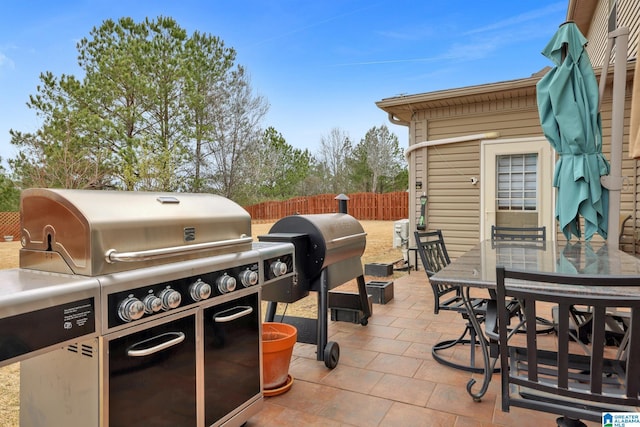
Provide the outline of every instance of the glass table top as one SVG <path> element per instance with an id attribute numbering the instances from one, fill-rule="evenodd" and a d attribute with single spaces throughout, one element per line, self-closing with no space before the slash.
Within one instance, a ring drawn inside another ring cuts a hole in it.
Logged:
<path id="1" fill-rule="evenodd" d="M 454 261 L 448 266 L 430 278 L 432 283 L 477 287 L 492 289 L 496 287 L 496 267 L 500 266 L 533 272 L 592 275 L 603 276 L 603 283 L 606 283 L 606 276 L 618 276 L 637 275 L 639 279 L 637 293 L 640 294 L 640 259 L 626 253 L 618 249 L 612 249 L 605 243 L 573 242 L 496 242 L 489 240 L 480 243 Z M 630 289 L 615 289 L 609 288 L 604 291 L 608 295 L 629 295 Z M 582 293 L 601 293 L 596 289 L 575 286 L 574 291 Z M 563 287 L 565 291 L 570 289 Z"/>

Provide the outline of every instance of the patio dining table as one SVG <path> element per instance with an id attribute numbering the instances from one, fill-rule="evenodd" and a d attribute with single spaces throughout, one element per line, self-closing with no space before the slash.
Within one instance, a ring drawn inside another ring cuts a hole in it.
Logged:
<path id="1" fill-rule="evenodd" d="M 482 384 L 477 392 L 473 390 L 476 380 L 471 378 L 467 385 L 467 392 L 478 402 L 486 392 L 494 372 L 489 351 L 489 344 L 477 318 L 472 313 L 470 291 L 474 289 L 486 289 L 492 292 L 496 290 L 496 267 L 501 266 L 533 272 L 575 274 L 602 275 L 604 280 L 608 276 L 640 275 L 640 259 L 626 253 L 603 242 L 578 242 L 574 243 L 545 241 L 529 242 L 493 241 L 487 240 L 481 242 L 430 278 L 431 283 L 461 287 L 470 320 L 478 337 L 485 337 L 479 340 L 484 366 Z M 562 291 L 583 294 L 596 294 L 622 297 L 631 293 L 640 295 L 640 286 L 636 289 L 599 286 L 595 289 L 584 286 L 575 286 L 557 285 L 562 287 Z M 524 286 L 545 286 L 549 290 L 549 284 L 535 284 L 531 283 Z"/>

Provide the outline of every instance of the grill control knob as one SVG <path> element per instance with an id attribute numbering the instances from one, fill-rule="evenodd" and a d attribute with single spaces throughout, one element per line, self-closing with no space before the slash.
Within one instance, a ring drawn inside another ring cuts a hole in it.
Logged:
<path id="1" fill-rule="evenodd" d="M 212 290 L 211 286 L 207 283 L 201 280 L 202 279 L 198 279 L 190 286 L 189 290 L 191 298 L 195 301 L 200 301 L 209 298 L 211 294 Z"/>
<path id="2" fill-rule="evenodd" d="M 257 272 L 256 272 L 249 269 L 243 271 L 239 274 L 239 278 L 241 283 L 244 287 L 248 287 L 256 285 L 258 282 L 259 277 Z"/>
<path id="3" fill-rule="evenodd" d="M 128 322 L 139 319 L 143 316 L 145 312 L 145 308 L 142 302 L 138 299 L 132 296 L 130 296 L 121 302 L 118 308 L 118 315 L 122 321 Z"/>
<path id="4" fill-rule="evenodd" d="M 166 311 L 172 309 L 176 308 L 180 305 L 181 301 L 181 296 L 179 292 L 170 288 L 166 288 L 160 292 L 158 296 L 162 302 L 162 309 Z"/>
<path id="5" fill-rule="evenodd" d="M 225 273 L 223 276 L 219 277 L 216 281 L 217 287 L 220 293 L 226 293 L 234 291 L 236 287 L 236 280 L 232 277 Z"/>
<path id="6" fill-rule="evenodd" d="M 270 265 L 270 268 L 274 276 L 278 277 L 283 275 L 287 273 L 288 267 L 287 269 L 287 264 L 279 260 L 274 262 Z"/>
<path id="7" fill-rule="evenodd" d="M 162 308 L 162 300 L 153 294 L 148 294 L 142 301 L 145 308 L 145 312 L 148 314 L 159 312 Z"/>

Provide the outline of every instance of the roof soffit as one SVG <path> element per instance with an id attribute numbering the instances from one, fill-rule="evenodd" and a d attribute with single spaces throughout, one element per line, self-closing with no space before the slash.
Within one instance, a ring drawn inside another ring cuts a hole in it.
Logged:
<path id="1" fill-rule="evenodd" d="M 535 87 L 541 76 L 537 74 L 535 77 L 467 87 L 410 95 L 406 95 L 383 99 L 375 103 L 379 108 L 404 121 L 410 121 L 415 111 L 472 104 L 477 103 L 518 98 L 535 95 Z"/>
<path id="2" fill-rule="evenodd" d="M 606 0 L 570 0 L 568 6 L 566 20 L 574 21 L 582 33 L 587 36 L 598 2 L 599 1 L 608 1 Z"/>

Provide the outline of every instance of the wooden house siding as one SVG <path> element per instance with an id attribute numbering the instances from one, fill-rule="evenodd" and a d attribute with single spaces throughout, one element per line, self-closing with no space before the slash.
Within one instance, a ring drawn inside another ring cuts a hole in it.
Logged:
<path id="1" fill-rule="evenodd" d="M 627 90 L 625 99 L 623 141 L 622 164 L 622 169 L 621 176 L 625 177 L 627 181 L 623 185 L 621 193 L 620 213 L 628 214 L 632 214 L 632 220 L 626 223 L 623 232 L 624 237 L 621 241 L 623 249 L 630 253 L 640 254 L 640 245 L 634 237 L 634 225 L 640 217 L 640 211 L 636 205 L 640 187 L 638 180 L 637 161 L 629 157 L 629 151 L 628 146 L 630 127 L 631 89 L 633 83 L 629 74 L 626 86 Z M 608 160 L 611 158 L 611 143 L 612 95 L 612 90 L 611 85 L 608 85 L 602 100 L 601 112 L 603 144 L 603 152 Z"/>
<path id="2" fill-rule="evenodd" d="M 607 0 L 603 1 L 599 1 L 597 5 L 589 28 L 589 32 L 583 35 L 588 39 L 588 43 L 586 49 L 593 67 L 599 67 L 603 66 L 605 53 L 607 47 L 608 31 L 608 20 L 610 8 Z"/>
<path id="3" fill-rule="evenodd" d="M 438 139 L 473 134 L 496 131 L 500 132 L 500 137 L 505 138 L 540 135 L 542 133 L 539 120 L 537 109 L 531 108 L 525 111 L 512 111 L 506 110 L 498 113 L 470 115 L 448 119 L 434 120 L 429 120 L 429 133 L 432 139 Z"/>
<path id="4" fill-rule="evenodd" d="M 639 235 L 640 225 L 640 208 L 638 200 L 640 193 L 640 181 L 637 161 L 629 158 L 627 148 L 623 152 L 623 171 L 622 175 L 628 177 L 628 184 L 635 192 L 622 190 L 621 212 L 632 214 L 632 220 L 627 223 L 621 239 L 622 248 L 626 251 L 640 255 Z M 628 51 L 627 58 L 638 60 L 638 53 L 640 49 L 640 8 L 637 0 L 618 0 L 618 26 L 629 28 Z M 628 92 L 625 102 L 624 139 L 628 148 L 631 98 Z M 627 90 L 630 91 L 634 83 L 630 78 L 627 82 Z M 609 110 L 609 119 L 611 114 Z"/>
<path id="5" fill-rule="evenodd" d="M 451 256 L 456 257 L 467 251 L 478 242 L 480 226 L 480 187 L 470 185 L 469 177 L 480 175 L 480 140 L 459 143 L 431 146 L 423 151 L 427 151 L 427 180 L 429 184 L 427 209 L 428 229 L 441 229 L 447 242 L 447 247 Z"/>
<path id="6" fill-rule="evenodd" d="M 626 27 L 629 29 L 628 52 L 627 59 L 638 58 L 638 53 L 640 41 L 640 6 L 637 0 L 618 0 L 618 27 Z"/>
<path id="7" fill-rule="evenodd" d="M 589 40 L 586 49 L 593 67 L 596 68 L 603 66 L 607 46 L 608 32 L 608 23 L 610 11 L 609 1 L 602 0 L 598 2 L 588 33 L 584 35 Z M 629 31 L 627 58 L 630 59 L 637 58 L 640 35 L 640 8 L 638 5 L 638 0 L 617 0 L 617 27 L 627 27 Z M 613 61 L 615 57 L 615 47 L 609 60 Z"/>

